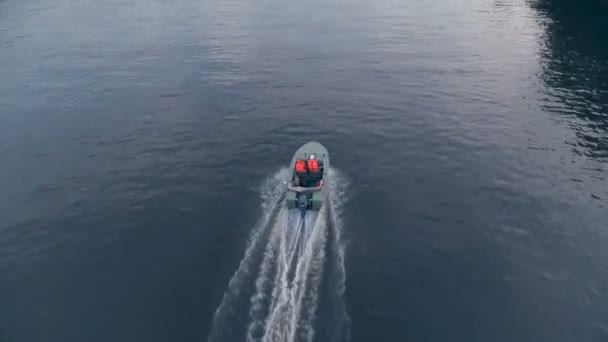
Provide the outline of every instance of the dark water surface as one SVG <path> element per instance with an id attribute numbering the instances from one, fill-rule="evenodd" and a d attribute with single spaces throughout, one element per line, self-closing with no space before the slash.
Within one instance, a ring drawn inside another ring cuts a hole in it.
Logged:
<path id="1" fill-rule="evenodd" d="M 329 148 L 335 166 L 351 182 L 342 217 L 346 244 L 346 307 L 351 318 L 350 341 L 608 341 L 608 13 L 604 7 L 567 1 L 479 0 L 425 1 L 323 1 L 117 0 L 97 1 L 3 0 L 0 9 L 0 342 L 40 341 L 205 341 L 211 329 L 212 317 L 241 258 L 250 232 L 260 214 L 258 189 L 262 179 L 286 165 L 295 148 L 316 138 Z"/>

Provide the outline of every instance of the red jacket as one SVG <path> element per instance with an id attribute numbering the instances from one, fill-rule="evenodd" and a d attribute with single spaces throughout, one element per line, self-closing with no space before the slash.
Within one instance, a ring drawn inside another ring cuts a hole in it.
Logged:
<path id="1" fill-rule="evenodd" d="M 306 164 L 304 160 L 297 160 L 295 163 L 295 169 L 296 173 L 306 173 L 307 171 Z"/>
<path id="2" fill-rule="evenodd" d="M 320 170 L 319 164 L 317 160 L 315 159 L 310 159 L 312 160 L 308 160 L 307 165 L 309 172 L 319 172 Z"/>

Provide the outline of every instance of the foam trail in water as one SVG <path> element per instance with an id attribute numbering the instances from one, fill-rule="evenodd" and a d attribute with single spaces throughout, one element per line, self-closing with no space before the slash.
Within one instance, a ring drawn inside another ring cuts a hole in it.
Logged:
<path id="1" fill-rule="evenodd" d="M 234 309 L 238 310 L 235 303 L 238 302 L 242 289 L 246 286 L 256 269 L 256 259 L 253 255 L 264 246 L 265 231 L 274 213 L 280 204 L 280 200 L 285 190 L 285 183 L 289 178 L 291 174 L 290 169 L 286 168 L 282 168 L 271 177 L 264 182 L 260 189 L 260 195 L 262 211 L 262 217 L 253 230 L 250 236 L 244 255 L 237 269 L 230 280 L 226 291 L 219 306 L 214 313 L 211 331 L 208 340 L 212 342 L 220 339 L 221 334 L 226 330 L 231 330 L 231 327 L 225 327 L 224 324 L 231 324 L 231 318 L 234 314 Z"/>
<path id="2" fill-rule="evenodd" d="M 344 248 L 341 241 L 341 223 L 339 219 L 340 208 L 344 200 L 344 191 L 347 185 L 335 170 L 330 169 L 329 186 L 329 203 L 318 212 L 310 211 L 302 218 L 300 211 L 273 207 L 264 211 L 266 217 L 262 219 L 262 226 L 256 229 L 246 250 L 245 256 L 232 280 L 214 319 L 214 331 L 223 324 L 226 328 L 237 327 L 241 322 L 230 320 L 231 315 L 225 314 L 237 310 L 241 312 L 244 308 L 242 301 L 236 301 L 240 294 L 252 286 L 253 293 L 249 299 L 249 315 L 246 333 L 246 342 L 276 342 L 313 341 L 315 334 L 314 327 L 322 289 L 321 282 L 326 284 L 328 279 L 332 294 L 332 307 L 337 307 L 338 318 L 331 310 L 332 319 L 342 330 L 347 329 L 345 333 L 330 331 L 329 335 L 334 336 L 348 335 L 349 320 L 343 303 L 344 283 L 345 276 L 343 258 Z M 211 334 L 209 340 L 214 342 L 227 339 L 213 338 L 219 334 Z M 324 277 L 327 268 L 332 273 L 331 277 Z M 326 248 L 332 257 L 327 257 Z M 257 271 L 257 278 L 252 278 Z"/>
<path id="3" fill-rule="evenodd" d="M 248 335 L 249 341 L 279 342 L 277 341 L 312 341 L 314 337 L 314 325 L 319 297 L 319 286 L 327 260 L 325 250 L 330 225 L 335 221 L 334 227 L 341 228 L 334 206 L 339 209 L 343 200 L 344 183 L 335 171 L 331 171 L 331 178 L 337 179 L 329 182 L 330 190 L 329 205 L 323 206 L 320 212 L 307 212 L 304 225 L 296 224 L 287 224 L 282 231 L 277 258 L 279 260 L 276 274 L 274 278 L 274 287 L 271 293 L 260 288 L 256 289 L 256 300 L 271 295 L 270 303 L 263 333 L 260 339 L 261 328 L 256 335 Z M 286 253 L 290 244 L 297 262 L 293 271 L 293 265 Z M 336 248 L 342 250 L 338 245 L 340 235 L 333 233 L 330 248 Z M 336 285 L 342 299 L 344 277 L 336 279 L 343 285 Z M 344 275 L 343 258 L 336 258 L 342 265 L 336 265 Z M 259 316 L 254 322 L 256 327 L 260 328 Z M 344 319 L 348 320 L 344 309 Z M 291 272 L 294 276 L 290 277 Z"/>
<path id="4" fill-rule="evenodd" d="M 323 223 L 319 220 L 315 219 L 316 213 L 309 212 L 305 217 L 305 221 L 314 224 L 312 228 L 313 233 L 308 241 L 297 241 L 304 246 L 300 250 L 298 257 L 293 279 L 289 277 L 291 264 L 285 259 L 282 260 L 282 266 L 279 272 L 281 276 L 275 278 L 275 288 L 272 294 L 272 302 L 266 324 L 265 333 L 261 341 L 294 341 L 295 332 L 298 325 L 307 326 L 311 325 L 312 321 L 298 322 L 300 314 L 303 293 L 305 293 L 309 285 L 310 269 L 310 265 L 318 258 L 323 258 L 322 254 L 315 254 L 316 246 L 322 246 L 323 242 L 316 239 L 317 234 L 315 232 L 322 230 Z M 296 239 L 300 239 L 306 236 L 306 230 L 311 229 L 310 225 L 304 224 L 297 235 Z M 297 228 L 288 226 L 282 235 L 284 243 L 281 245 L 286 247 L 291 228 Z M 311 290 L 316 291 L 316 287 Z"/>
<path id="5" fill-rule="evenodd" d="M 327 220 L 325 210 L 322 210 L 319 218 L 314 225 L 309 241 L 306 245 L 296 271 L 297 275 L 295 281 L 297 285 L 295 295 L 294 311 L 290 315 L 290 320 L 289 324 L 291 331 L 290 341 L 312 341 L 314 334 L 313 325 L 317 307 L 319 282 L 323 272 L 325 257 L 324 251 L 327 233 Z"/>
<path id="6" fill-rule="evenodd" d="M 330 177 L 332 185 L 332 190 L 329 194 L 329 198 L 331 205 L 329 211 L 330 220 L 333 228 L 330 235 L 330 252 L 333 256 L 332 265 L 329 282 L 330 288 L 327 292 L 333 296 L 334 301 L 327 304 L 332 307 L 333 311 L 330 336 L 323 336 L 325 340 L 337 342 L 350 340 L 350 318 L 346 310 L 346 306 L 344 298 L 346 277 L 346 273 L 344 260 L 346 246 L 343 237 L 342 208 L 348 199 L 346 191 L 349 185 L 345 177 L 343 177 L 337 169 L 330 169 Z"/>
<path id="7" fill-rule="evenodd" d="M 260 266 L 260 272 L 255 284 L 256 291 L 251 299 L 250 318 L 250 322 L 247 331 L 247 341 L 253 341 L 258 336 L 263 333 L 263 321 L 267 314 L 267 309 L 270 304 L 270 298 L 264 294 L 275 290 L 276 288 L 272 286 L 273 274 L 275 268 L 280 267 L 275 276 L 280 276 L 281 269 L 280 260 L 282 256 L 282 248 L 279 247 L 281 235 L 288 213 L 287 209 L 282 207 L 275 223 L 271 229 L 269 242 L 266 247 L 263 260 Z"/>
<path id="8" fill-rule="evenodd" d="M 284 287 L 280 285 L 286 282 L 287 274 L 289 270 L 289 261 L 293 255 L 296 241 L 289 238 L 294 235 L 298 235 L 301 228 L 301 220 L 299 212 L 290 211 L 283 207 L 271 231 L 270 241 L 266 248 L 265 256 L 260 267 L 260 272 L 256 282 L 255 293 L 251 298 L 250 321 L 247 331 L 247 341 L 258 341 L 264 334 L 265 328 L 264 326 L 265 320 L 270 310 L 276 306 L 278 296 Z M 291 232 L 292 228 L 296 231 Z"/>

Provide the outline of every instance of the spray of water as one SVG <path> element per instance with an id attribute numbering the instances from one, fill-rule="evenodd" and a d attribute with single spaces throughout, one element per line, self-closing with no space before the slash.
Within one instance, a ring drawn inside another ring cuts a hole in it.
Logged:
<path id="1" fill-rule="evenodd" d="M 228 325 L 232 324 L 235 314 L 239 309 L 238 304 L 242 298 L 243 292 L 248 286 L 257 269 L 256 263 L 259 259 L 257 253 L 261 248 L 267 235 L 267 229 L 271 220 L 279 205 L 285 190 L 285 183 L 290 177 L 292 172 L 287 168 L 282 168 L 271 177 L 265 180 L 260 188 L 260 193 L 262 216 L 252 231 L 250 235 L 244 255 L 237 269 L 229 281 L 227 290 L 224 294 L 220 304 L 214 313 L 211 332 L 208 341 L 219 341 L 232 330 Z"/>
<path id="2" fill-rule="evenodd" d="M 221 341 L 218 329 L 227 327 L 229 315 L 225 314 L 238 310 L 244 310 L 243 306 L 235 307 L 237 301 L 233 299 L 238 297 L 241 291 L 250 287 L 245 281 L 250 279 L 254 284 L 249 302 L 249 313 L 246 332 L 246 341 L 255 342 L 313 341 L 315 334 L 315 322 L 322 292 L 321 282 L 325 279 L 332 289 L 334 299 L 339 300 L 337 316 L 333 319 L 339 322 L 338 327 L 348 327 L 349 321 L 343 301 L 345 275 L 343 259 L 344 247 L 341 241 L 342 227 L 339 217 L 341 207 L 344 202 L 346 183 L 336 170 L 330 170 L 329 185 L 329 203 L 323 206 L 319 212 L 308 211 L 303 218 L 298 210 L 289 210 L 281 206 L 269 206 L 264 213 L 260 226 L 254 231 L 242 262 L 230 283 L 223 300 L 214 317 L 213 328 L 209 341 Z M 257 267 L 257 278 L 253 281 L 251 275 Z M 340 340 L 348 339 L 348 334 L 340 333 Z M 329 265 L 332 274 L 325 274 Z M 274 179 L 283 179 L 284 175 L 278 175 Z M 336 306 L 335 300 L 331 301 L 332 308 Z M 253 258 L 256 253 L 260 254 L 259 258 Z M 328 258 L 327 249 L 332 257 Z M 276 215 L 269 214 L 276 211 Z"/>

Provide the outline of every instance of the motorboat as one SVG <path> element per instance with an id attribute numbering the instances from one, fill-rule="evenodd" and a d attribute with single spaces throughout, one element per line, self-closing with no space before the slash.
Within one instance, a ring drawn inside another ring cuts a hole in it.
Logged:
<path id="1" fill-rule="evenodd" d="M 293 157 L 290 166 L 293 173 L 288 185 L 286 197 L 286 204 L 289 209 L 300 209 L 303 213 L 307 210 L 320 210 L 327 198 L 327 185 L 330 162 L 328 151 L 324 146 L 317 142 L 311 141 L 298 148 Z M 307 168 L 306 172 L 296 171 L 296 162 L 303 161 L 308 164 L 309 160 L 316 160 L 319 167 L 318 170 L 310 170 Z"/>

